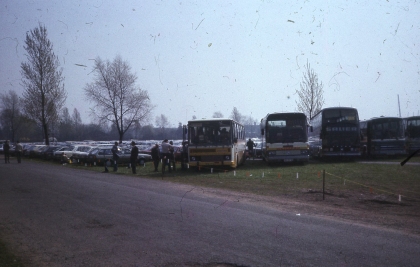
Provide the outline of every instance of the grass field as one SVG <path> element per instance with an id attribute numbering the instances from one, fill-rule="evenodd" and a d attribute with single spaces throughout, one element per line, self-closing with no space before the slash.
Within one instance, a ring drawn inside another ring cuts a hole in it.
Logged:
<path id="1" fill-rule="evenodd" d="M 364 163 L 356 161 L 346 162 L 320 162 L 316 161 L 303 165 L 289 164 L 273 165 L 269 166 L 262 160 L 249 160 L 242 166 L 235 170 L 205 167 L 199 170 L 195 169 L 181 170 L 180 165 L 177 165 L 178 171 L 164 174 L 153 172 L 153 165 L 150 161 L 143 166 L 138 166 L 136 176 L 158 179 L 197 186 L 221 188 L 231 190 L 271 196 L 283 195 L 297 198 L 301 195 L 310 192 L 321 192 L 324 187 L 327 194 L 345 194 L 350 195 L 360 193 L 378 194 L 392 196 L 396 199 L 411 200 L 420 202 L 420 165 L 407 164 L 401 167 L 398 163 L 404 159 L 402 158 L 387 160 L 377 160 Z M 73 164 L 72 167 L 81 168 L 96 171 L 104 171 L 104 166 L 86 166 Z M 118 172 L 120 174 L 132 175 L 130 169 L 120 165 Z M 420 156 L 412 159 L 410 163 L 420 164 Z M 325 172 L 325 188 L 324 185 L 324 170 Z"/>

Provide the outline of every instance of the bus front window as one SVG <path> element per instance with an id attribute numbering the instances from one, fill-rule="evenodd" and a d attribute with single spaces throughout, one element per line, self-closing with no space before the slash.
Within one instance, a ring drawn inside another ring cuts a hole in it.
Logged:
<path id="1" fill-rule="evenodd" d="M 230 125 L 225 125 L 223 124 L 219 125 L 219 122 L 211 122 L 207 123 L 200 123 L 200 125 L 195 126 L 190 126 L 189 130 L 190 136 L 190 143 L 195 145 L 199 144 L 201 145 L 208 144 L 208 145 L 221 143 L 226 144 L 231 142 L 231 129 Z"/>

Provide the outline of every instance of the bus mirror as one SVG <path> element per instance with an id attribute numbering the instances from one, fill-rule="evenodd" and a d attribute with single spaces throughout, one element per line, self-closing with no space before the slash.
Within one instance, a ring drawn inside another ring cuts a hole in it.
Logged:
<path id="1" fill-rule="evenodd" d="M 264 135 L 264 129 L 261 129 L 261 135 Z"/>
<path id="2" fill-rule="evenodd" d="M 237 143 L 238 142 L 238 138 L 234 138 L 234 143 Z"/>
<path id="3" fill-rule="evenodd" d="M 310 126 L 310 132 L 313 132 L 313 126 Z"/>

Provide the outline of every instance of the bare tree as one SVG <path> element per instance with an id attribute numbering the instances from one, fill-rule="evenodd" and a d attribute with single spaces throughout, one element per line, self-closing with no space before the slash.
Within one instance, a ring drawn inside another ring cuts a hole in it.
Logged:
<path id="1" fill-rule="evenodd" d="M 23 108 L 28 117 L 39 123 L 42 128 L 46 145 L 49 145 L 49 127 L 58 120 L 60 111 L 63 106 L 67 96 L 63 82 L 62 71 L 58 58 L 53 51 L 53 46 L 47 36 L 47 27 L 40 25 L 26 34 L 25 45 L 26 55 L 28 62 L 21 63 L 22 84 L 25 90 L 23 94 Z"/>
<path id="2" fill-rule="evenodd" d="M 255 125 L 257 122 L 258 121 L 251 116 L 243 116 L 242 119 L 242 123 L 245 125 Z"/>
<path id="3" fill-rule="evenodd" d="M 156 117 L 155 122 L 157 127 L 160 128 L 167 128 L 171 125 L 169 125 L 169 121 L 167 117 L 164 114 L 160 114 L 162 115 Z"/>
<path id="4" fill-rule="evenodd" d="M 224 117 L 222 113 L 219 111 L 215 112 L 214 112 L 212 117 L 215 118 L 223 118 Z"/>
<path id="5" fill-rule="evenodd" d="M 94 103 L 95 105 L 90 112 L 102 122 L 110 122 L 116 126 L 121 144 L 124 135 L 134 122 L 140 123 L 148 121 L 153 106 L 151 105 L 147 90 L 142 90 L 136 84 L 137 76 L 131 72 L 131 68 L 128 62 L 122 60 L 121 56 L 117 56 L 112 62 L 108 61 L 103 61 L 98 57 L 95 61 L 93 72 L 95 73 L 95 78 L 94 82 L 90 83 L 85 86 L 85 94 L 89 101 Z"/>
<path id="6" fill-rule="evenodd" d="M 309 120 L 321 110 L 324 103 L 323 90 L 323 86 L 322 82 L 318 84 L 318 76 L 310 66 L 308 62 L 305 68 L 304 76 L 300 85 L 300 91 L 296 90 L 299 97 L 299 103 L 297 100 L 296 102 L 299 111 L 305 114 Z"/>
<path id="7" fill-rule="evenodd" d="M 79 112 L 75 107 L 71 118 L 72 125 L 75 133 L 75 137 L 79 140 L 81 140 L 83 135 L 83 131 L 82 130 L 83 126 L 80 113 Z"/>
<path id="8" fill-rule="evenodd" d="M 241 115 L 236 107 L 234 107 L 231 114 L 230 118 L 231 118 L 236 121 L 240 123 L 242 122 L 243 116 Z"/>
<path id="9" fill-rule="evenodd" d="M 64 107 L 61 112 L 60 119 L 60 123 L 58 127 L 59 139 L 62 140 L 68 140 L 73 139 L 74 134 L 73 133 L 74 131 L 72 125 L 72 120 L 69 112 L 67 107 Z"/>
<path id="10" fill-rule="evenodd" d="M 15 138 L 19 130 L 24 122 L 21 112 L 20 105 L 20 101 L 18 96 L 15 92 L 10 90 L 7 94 L 5 93 L 0 95 L 1 105 L 1 111 L 0 116 L 2 124 L 4 129 L 7 129 L 11 137 L 11 141 L 15 143 Z"/>
<path id="11" fill-rule="evenodd" d="M 162 115 L 156 117 L 155 121 L 156 125 L 156 127 L 160 129 L 159 131 L 160 137 L 164 138 L 166 130 L 165 129 L 169 127 L 169 121 L 167 117 L 163 114 L 160 114 Z"/>

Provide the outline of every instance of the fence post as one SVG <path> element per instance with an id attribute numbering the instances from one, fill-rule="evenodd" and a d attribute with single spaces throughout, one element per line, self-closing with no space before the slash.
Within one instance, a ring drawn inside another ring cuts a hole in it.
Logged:
<path id="1" fill-rule="evenodd" d="M 325 200 L 325 168 L 323 171 L 323 200 Z"/>

